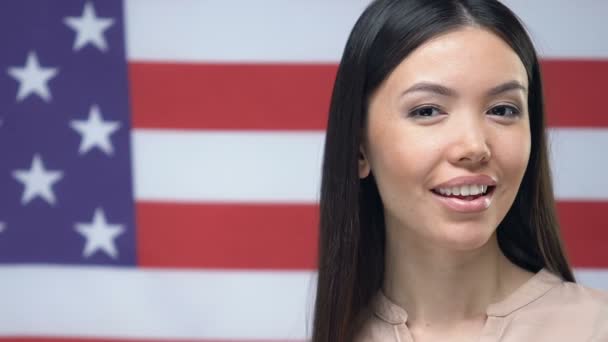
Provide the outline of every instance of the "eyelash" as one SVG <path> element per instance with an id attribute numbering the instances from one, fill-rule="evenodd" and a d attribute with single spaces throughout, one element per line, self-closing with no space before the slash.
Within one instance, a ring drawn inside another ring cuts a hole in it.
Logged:
<path id="1" fill-rule="evenodd" d="M 442 112 L 439 108 L 435 106 L 426 105 L 421 107 L 420 107 L 413 110 L 408 113 L 408 117 L 426 118 L 430 118 L 435 116 L 424 116 L 418 115 L 415 113 L 419 113 L 419 111 L 426 109 L 437 109 L 435 110 Z M 517 117 L 521 114 L 518 108 L 510 105 L 498 105 L 492 108 L 488 111 L 491 111 L 497 108 L 507 108 L 511 110 L 512 114 L 506 115 L 498 115 L 496 116 L 505 117 Z"/>

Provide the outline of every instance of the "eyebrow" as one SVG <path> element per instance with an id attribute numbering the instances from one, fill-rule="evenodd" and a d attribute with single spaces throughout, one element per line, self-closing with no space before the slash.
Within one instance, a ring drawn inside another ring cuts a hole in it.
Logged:
<path id="1" fill-rule="evenodd" d="M 436 83 L 428 82 L 421 82 L 415 84 L 403 92 L 402 92 L 401 96 L 414 92 L 429 92 L 444 96 L 451 97 L 456 97 L 459 95 L 455 90 Z M 499 85 L 490 89 L 486 93 L 486 97 L 491 97 L 496 96 L 505 92 L 516 90 L 520 90 L 527 94 L 527 88 L 517 81 L 513 80 Z"/>

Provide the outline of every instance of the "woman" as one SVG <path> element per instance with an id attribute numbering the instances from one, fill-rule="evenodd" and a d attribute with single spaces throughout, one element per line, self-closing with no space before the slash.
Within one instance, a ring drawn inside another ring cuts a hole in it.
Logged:
<path id="1" fill-rule="evenodd" d="M 548 159 L 540 70 L 534 47 L 514 13 L 494 0 L 379 0 L 372 3 L 357 21 L 349 38 L 337 74 L 331 103 L 324 157 L 321 202 L 319 271 L 312 342 L 371 341 L 608 341 L 608 295 L 576 284 L 560 239 Z"/>

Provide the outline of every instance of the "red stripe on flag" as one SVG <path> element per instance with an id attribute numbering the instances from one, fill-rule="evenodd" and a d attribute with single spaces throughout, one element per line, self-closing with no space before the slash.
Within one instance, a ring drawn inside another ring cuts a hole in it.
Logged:
<path id="1" fill-rule="evenodd" d="M 212 268 L 231 269 L 312 269 L 316 267 L 318 227 L 318 207 L 313 205 L 277 204 L 267 205 L 245 204 L 179 204 L 144 202 L 138 202 L 136 206 L 138 226 L 137 236 L 138 244 L 138 263 L 145 267 Z"/>
<path id="2" fill-rule="evenodd" d="M 308 270 L 316 268 L 317 239 L 318 235 L 318 207 L 314 205 L 202 204 L 181 204 L 146 202 L 137 202 L 138 236 L 138 256 L 139 264 L 146 267 L 233 269 L 283 269 Z M 568 255 L 574 267 L 608 267 L 608 250 L 606 243 L 608 236 L 604 216 L 608 209 L 608 202 L 569 202 L 559 201 L 558 212 Z"/>
<path id="3" fill-rule="evenodd" d="M 336 64 L 178 64 L 131 62 L 129 67 L 134 128 L 202 129 L 319 130 L 325 129 L 331 93 L 336 70 Z M 608 80 L 608 60 L 543 60 L 542 64 L 548 122 L 550 127 L 608 127 L 608 110 L 598 105 L 604 98 L 605 85 Z"/>
<path id="4" fill-rule="evenodd" d="M 317 130 L 326 126 L 329 101 L 336 70 L 336 65 L 291 65 L 269 64 L 244 65 L 226 64 L 185 64 L 129 63 L 129 69 L 133 122 L 135 128 L 221 129 L 300 130 Z"/>
<path id="5" fill-rule="evenodd" d="M 608 109 L 602 105 L 605 98 L 608 80 L 608 60 L 544 60 L 542 64 L 546 109 L 548 125 L 554 127 L 608 127 Z"/>
<path id="6" fill-rule="evenodd" d="M 577 202 L 559 201 L 557 207 L 562 231 L 570 261 L 574 267 L 591 267 L 604 268 L 608 267 L 608 225 L 606 222 L 606 214 L 608 211 L 608 202 Z"/>

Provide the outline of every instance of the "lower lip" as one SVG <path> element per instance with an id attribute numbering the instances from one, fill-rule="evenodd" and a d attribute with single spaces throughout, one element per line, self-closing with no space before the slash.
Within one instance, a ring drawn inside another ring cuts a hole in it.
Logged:
<path id="1" fill-rule="evenodd" d="M 453 197 L 444 197 L 437 194 L 431 191 L 432 195 L 441 203 L 451 210 L 462 213 L 474 213 L 483 211 L 487 209 L 490 205 L 493 197 L 494 189 L 483 196 L 478 197 L 472 200 L 466 200 Z"/>

